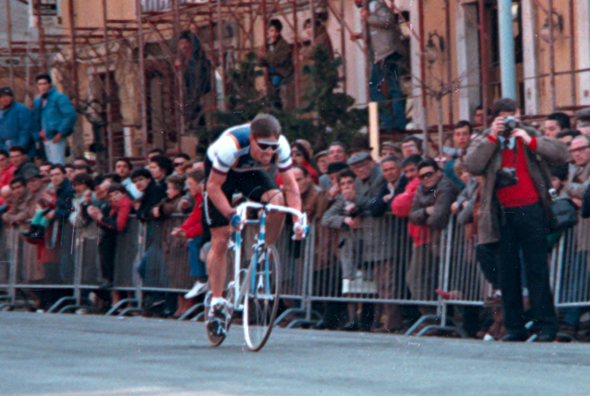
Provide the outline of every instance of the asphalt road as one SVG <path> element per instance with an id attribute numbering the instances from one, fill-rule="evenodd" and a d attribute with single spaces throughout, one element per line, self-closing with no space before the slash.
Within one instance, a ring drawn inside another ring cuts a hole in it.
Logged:
<path id="1" fill-rule="evenodd" d="M 227 340 L 218 348 L 209 348 L 202 324 L 143 318 L 110 318 L 98 316 L 58 315 L 0 312 L 0 395 L 82 396 L 139 395 L 177 396 L 184 395 L 430 395 L 590 395 L 590 344 L 508 344 L 443 338 L 409 337 L 375 334 L 276 329 L 264 349 L 258 353 L 248 352 L 245 347 L 241 327 L 233 327 Z"/>

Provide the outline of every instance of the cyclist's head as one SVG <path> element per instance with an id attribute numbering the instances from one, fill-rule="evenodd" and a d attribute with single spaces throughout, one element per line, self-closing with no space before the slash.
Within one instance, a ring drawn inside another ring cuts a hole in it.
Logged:
<path id="1" fill-rule="evenodd" d="M 276 118 L 271 115 L 265 114 L 258 114 L 251 123 L 251 134 L 253 138 L 258 139 L 265 138 L 278 139 L 281 133 L 281 126 L 279 122 Z"/>
<path id="2" fill-rule="evenodd" d="M 251 146 L 250 153 L 253 159 L 263 164 L 267 164 L 270 163 L 273 157 L 280 147 L 279 143 L 279 139 L 281 132 L 280 124 L 277 119 L 270 115 L 264 114 L 260 114 L 251 122 L 251 131 L 250 140 Z"/>

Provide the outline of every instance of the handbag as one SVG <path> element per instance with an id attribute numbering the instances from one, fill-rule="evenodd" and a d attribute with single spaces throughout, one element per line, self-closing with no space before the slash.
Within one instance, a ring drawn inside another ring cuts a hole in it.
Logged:
<path id="1" fill-rule="evenodd" d="M 566 197 L 558 198 L 554 189 L 550 189 L 549 192 L 552 198 L 552 202 L 550 207 L 551 215 L 549 227 L 550 231 L 553 233 L 564 231 L 575 226 L 578 222 L 578 209 L 571 199 Z"/>
<path id="2" fill-rule="evenodd" d="M 550 205 L 551 216 L 549 222 L 549 229 L 550 233 L 556 233 L 564 231 L 575 226 L 578 222 L 578 208 L 569 197 L 558 197 L 556 189 L 550 188 L 548 191 L 552 201 Z M 552 186 L 548 171 L 545 171 L 536 156 L 534 157 L 541 172 L 543 179 L 545 180 L 546 186 Z"/>

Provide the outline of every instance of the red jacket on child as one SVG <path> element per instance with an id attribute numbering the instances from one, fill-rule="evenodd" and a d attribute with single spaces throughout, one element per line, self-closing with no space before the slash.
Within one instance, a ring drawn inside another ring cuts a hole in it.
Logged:
<path id="1" fill-rule="evenodd" d="M 196 203 L 192 212 L 185 222 L 183 223 L 181 227 L 185 232 L 188 239 L 192 239 L 203 235 L 202 216 L 202 209 L 203 197 L 199 192 L 195 196 Z"/>

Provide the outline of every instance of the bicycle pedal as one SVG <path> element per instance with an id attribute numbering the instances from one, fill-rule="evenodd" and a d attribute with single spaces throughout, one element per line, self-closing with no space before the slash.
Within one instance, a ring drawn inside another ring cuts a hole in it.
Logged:
<path id="1" fill-rule="evenodd" d="M 217 318 L 214 318 L 209 320 L 207 327 L 211 334 L 215 336 L 221 336 L 225 337 L 227 334 L 225 327 L 221 321 Z"/>

